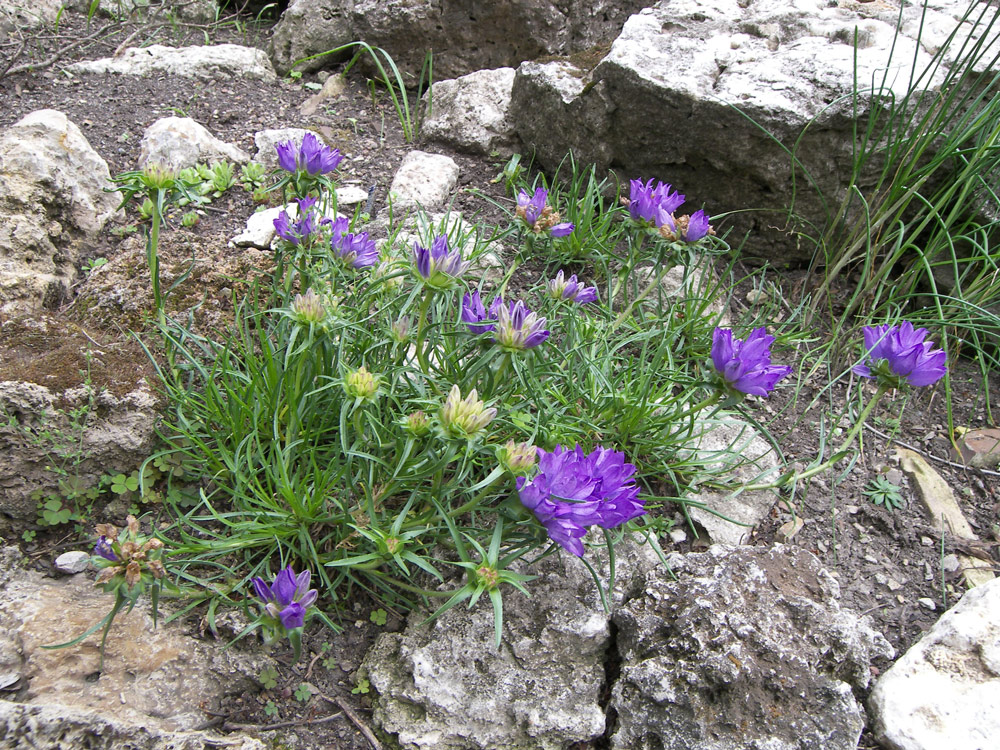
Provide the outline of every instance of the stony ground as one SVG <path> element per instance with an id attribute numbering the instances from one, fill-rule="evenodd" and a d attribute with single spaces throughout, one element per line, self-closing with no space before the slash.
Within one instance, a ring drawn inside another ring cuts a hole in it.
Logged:
<path id="1" fill-rule="evenodd" d="M 778 506 L 747 541 L 765 546 L 783 540 L 782 528 L 796 516 L 805 522 L 791 541 L 818 555 L 840 581 L 845 606 L 870 615 L 898 652 L 907 649 L 963 591 L 961 571 L 943 569 L 949 554 L 977 554 L 996 564 L 1000 502 L 995 473 L 969 470 L 952 461 L 943 393 L 932 391 L 886 401 L 864 438 L 864 450 L 851 474 L 836 484 L 831 474 L 818 479 L 788 507 Z M 263 46 L 268 30 L 247 25 L 186 26 L 119 24 L 95 17 L 89 25 L 81 14 L 66 13 L 58 30 L 0 42 L 0 128 L 41 107 L 62 110 L 78 125 L 115 174 L 135 167 L 143 130 L 160 116 L 181 115 L 195 118 L 218 137 L 254 153 L 253 133 L 269 127 L 311 127 L 348 155 L 341 172 L 344 182 L 376 188 L 376 210 L 381 209 L 392 174 L 411 145 L 404 143 L 387 97 L 371 94 L 364 78 L 351 73 L 344 93 L 305 116 L 299 107 L 315 92 L 303 84 L 319 82 L 314 77 L 271 84 L 236 79 L 209 84 L 165 77 L 142 79 L 123 76 L 68 76 L 60 66 L 68 61 L 112 55 L 121 44 L 231 42 Z M 367 698 L 350 677 L 378 631 L 403 627 L 401 614 L 389 611 L 384 625 L 369 619 L 379 604 L 357 598 L 348 605 L 340 635 L 316 628 L 306 638 L 310 657 L 281 671 L 276 686 L 206 713 L 206 723 L 222 729 L 287 722 L 308 747 L 368 748 L 357 726 L 367 721 Z M 123 224 L 109 226 L 91 257 L 109 259 L 105 267 L 80 278 L 79 297 L 57 313 L 84 326 L 89 336 L 119 347 L 134 369 L 124 375 L 131 378 L 146 365 L 125 332 L 142 329 L 150 310 L 140 239 Z M 197 258 L 199 270 L 186 294 L 207 301 L 208 324 L 225 316 L 229 290 L 266 266 L 266 255 L 227 247 L 228 239 L 239 232 L 253 207 L 248 195 L 236 187 L 212 205 L 195 228 L 182 228 L 176 218 L 169 225 L 163 250 L 167 265 Z M 873 504 L 862 490 L 880 468 L 893 462 L 891 443 L 908 445 L 926 456 L 954 489 L 967 518 L 984 543 L 975 549 L 934 528 L 922 513 L 912 488 L 901 478 L 907 506 L 894 512 Z M 808 461 L 816 452 L 817 423 L 827 414 L 842 414 L 851 395 L 842 388 L 811 409 L 807 408 L 822 382 L 818 377 L 795 396 L 785 389 L 765 404 L 767 423 L 788 460 Z M 0 321 L 0 380 L 50 377 L 57 360 L 69 378 L 79 371 L 79 342 L 61 342 L 61 356 L 37 341 L 28 346 L 11 334 L 18 321 Z M 462 170 L 455 209 L 496 221 L 498 212 L 478 191 L 506 201 L 500 187 L 489 182 L 502 167 L 498 159 L 475 158 L 430 146 L 455 158 Z M 955 425 L 986 425 L 984 385 L 970 365 L 958 361 L 953 395 Z M 353 706 L 357 725 L 344 716 L 318 724 L 306 723 L 341 710 L 330 702 L 316 698 L 304 705 L 292 693 L 303 680 Z M 77 544 L 76 538 L 41 535 L 26 550 L 43 567 L 63 548 Z M 107 289 L 125 287 L 134 302 L 117 306 L 94 304 Z M 94 377 L 111 388 L 124 371 L 118 361 Z M 745 288 L 738 288 L 731 305 L 736 314 L 749 305 Z M 92 37 L 50 64 L 49 60 L 74 40 Z M 794 288 L 797 278 L 773 278 L 785 290 Z M 689 538 L 680 549 L 698 548 Z M 991 383 L 994 405 L 1000 389 Z"/>

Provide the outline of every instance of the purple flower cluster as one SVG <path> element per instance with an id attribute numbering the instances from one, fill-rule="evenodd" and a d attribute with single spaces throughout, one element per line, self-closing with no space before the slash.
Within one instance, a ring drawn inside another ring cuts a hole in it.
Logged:
<path id="1" fill-rule="evenodd" d="M 596 525 L 608 529 L 621 525 L 645 513 L 643 502 L 638 496 L 639 488 L 634 482 L 635 466 L 625 462 L 623 453 L 600 447 L 588 454 L 578 445 L 572 450 L 558 446 L 551 452 L 538 449 L 538 473 L 530 480 L 519 476 L 516 484 L 522 504 L 531 511 L 546 529 L 551 539 L 576 556 L 583 556 L 584 548 L 581 540 L 589 526 Z"/>
<path id="2" fill-rule="evenodd" d="M 463 296 L 463 301 L 461 309 L 461 318 L 472 333 L 477 334 L 495 331 L 496 327 L 495 323 L 499 315 L 499 309 L 505 305 L 501 296 L 497 296 L 487 309 L 481 298 L 479 291 L 474 291 L 471 295 L 467 293 Z"/>
<path id="3" fill-rule="evenodd" d="M 672 191 L 671 185 L 659 181 L 654 187 L 652 178 L 644 184 L 641 180 L 633 179 L 630 183 L 630 198 L 626 201 L 631 218 L 637 222 L 659 228 L 672 219 L 673 212 L 683 204 L 686 196 L 676 191 Z"/>
<path id="4" fill-rule="evenodd" d="M 867 364 L 859 364 L 852 369 L 858 375 L 878 379 L 881 385 L 897 388 L 905 383 L 916 387 L 930 385 L 941 379 L 947 372 L 945 352 L 941 349 L 934 349 L 932 342 L 926 340 L 929 331 L 923 328 L 915 329 L 910 322 L 906 321 L 899 325 L 866 326 L 863 330 Z"/>
<path id="5" fill-rule="evenodd" d="M 652 179 L 644 183 L 640 180 L 630 180 L 630 198 L 622 198 L 622 202 L 627 206 L 631 219 L 642 227 L 654 228 L 668 241 L 680 240 L 687 243 L 694 243 L 714 232 L 704 211 L 698 210 L 694 214 L 675 217 L 675 211 L 684 203 L 686 196 L 672 189 L 671 185 L 660 182 L 655 183 Z"/>
<path id="6" fill-rule="evenodd" d="M 349 222 L 348 218 L 340 217 L 335 220 L 331 226 L 332 231 L 331 248 L 335 256 L 341 260 L 345 265 L 358 269 L 375 265 L 379 259 L 379 253 L 374 242 L 367 232 L 355 233 L 348 232 Z"/>
<path id="7" fill-rule="evenodd" d="M 532 195 L 523 189 L 519 193 L 515 213 L 527 226 L 530 231 L 536 234 L 547 232 L 553 239 L 567 236 L 573 232 L 574 224 L 566 222 L 559 223 L 560 216 L 547 203 L 548 190 L 542 188 L 537 188 Z"/>
<path id="8" fill-rule="evenodd" d="M 501 304 L 497 311 L 497 322 L 495 332 L 496 343 L 503 349 L 510 351 L 521 351 L 536 347 L 545 341 L 550 336 L 550 332 L 544 328 L 547 319 L 528 309 L 523 301 L 518 301 L 509 307 Z"/>
<path id="9" fill-rule="evenodd" d="M 106 536 L 101 535 L 94 549 L 94 553 L 107 560 L 112 561 L 118 561 L 118 557 L 113 550 L 112 541 Z"/>
<path id="10" fill-rule="evenodd" d="M 429 250 L 414 242 L 412 255 L 414 268 L 419 279 L 424 283 L 434 289 L 442 290 L 450 288 L 465 271 L 470 264 L 462 260 L 461 249 L 450 250 L 446 236 L 442 235 L 434 239 Z"/>
<path id="11" fill-rule="evenodd" d="M 265 603 L 265 612 L 276 622 L 281 624 L 287 631 L 303 627 L 307 609 L 316 601 L 318 594 L 316 590 L 309 588 L 311 573 L 307 570 L 296 576 L 292 567 L 288 566 L 278 573 L 273 584 L 269 585 L 261 577 L 253 577 L 252 582 L 255 594 Z"/>
<path id="12" fill-rule="evenodd" d="M 711 357 L 714 367 L 720 374 L 728 387 L 742 393 L 767 397 L 775 387 L 777 382 L 791 373 L 793 368 L 786 366 L 771 365 L 770 345 L 774 342 L 774 337 L 767 334 L 765 327 L 759 327 L 751 332 L 745 341 L 733 338 L 731 329 L 715 328 L 711 352 Z"/>
<path id="13" fill-rule="evenodd" d="M 314 208 L 317 201 L 313 198 L 302 198 L 297 201 L 298 209 L 295 220 L 291 218 L 286 209 L 273 222 L 276 233 L 284 240 L 294 245 L 300 244 L 316 231 L 322 222 Z"/>
<path id="14" fill-rule="evenodd" d="M 522 300 L 505 304 L 501 296 L 497 296 L 487 309 L 478 291 L 472 293 L 464 295 L 461 310 L 461 318 L 471 332 L 476 334 L 491 332 L 495 334 L 494 341 L 503 348 L 509 351 L 520 351 L 538 346 L 549 337 L 550 332 L 545 329 L 546 319 L 527 308 Z"/>
<path id="15" fill-rule="evenodd" d="M 306 133 L 297 149 L 293 141 L 288 141 L 276 144 L 279 166 L 286 171 L 292 173 L 302 170 L 314 177 L 323 174 L 334 171 L 341 162 L 343 158 L 338 149 L 331 148 L 320 142 L 318 138 L 312 133 Z"/>
<path id="16" fill-rule="evenodd" d="M 566 279 L 563 271 L 559 270 L 554 278 L 547 282 L 547 292 L 550 297 L 582 304 L 594 302 L 597 298 L 597 287 L 587 287 L 579 283 L 575 274 Z"/>

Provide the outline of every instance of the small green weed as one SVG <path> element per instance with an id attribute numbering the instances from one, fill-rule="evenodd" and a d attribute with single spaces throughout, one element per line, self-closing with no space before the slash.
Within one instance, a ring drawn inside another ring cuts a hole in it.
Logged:
<path id="1" fill-rule="evenodd" d="M 351 691 L 352 694 L 368 694 L 370 691 L 370 683 L 368 679 L 363 678 L 358 680 L 355 687 Z"/>
<path id="2" fill-rule="evenodd" d="M 299 701 L 303 703 L 307 702 L 312 698 L 316 691 L 314 687 L 308 683 L 302 682 L 294 692 L 294 697 Z"/>
<path id="3" fill-rule="evenodd" d="M 873 503 L 891 511 L 895 509 L 904 507 L 905 502 L 901 493 L 901 487 L 892 482 L 886 477 L 880 474 L 868 483 L 863 491 L 866 497 Z"/>
<path id="4" fill-rule="evenodd" d="M 268 667 L 260 672 L 259 677 L 260 682 L 263 687 L 268 690 L 274 689 L 277 685 L 278 676 L 278 671 L 273 667 Z"/>

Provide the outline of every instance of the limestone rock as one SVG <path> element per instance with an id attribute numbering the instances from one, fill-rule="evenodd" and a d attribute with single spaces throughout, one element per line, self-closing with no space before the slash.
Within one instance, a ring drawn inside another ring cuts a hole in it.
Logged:
<path id="1" fill-rule="evenodd" d="M 27 115 L 0 133 L 0 214 L 4 219 L 0 224 L 0 313 L 31 312 L 58 305 L 67 294 L 80 258 L 115 211 L 118 201 L 115 195 L 104 191 L 111 178 L 107 164 L 92 148 L 77 126 L 62 113 L 54 110 L 40 110 Z"/>
<path id="2" fill-rule="evenodd" d="M 325 55 L 300 65 L 294 65 L 301 59 L 326 52 L 350 43 L 359 37 L 354 36 L 351 13 L 355 0 L 292 0 L 274 27 L 268 53 L 276 71 L 283 76 L 293 69 L 306 72 L 326 67 L 354 53 L 353 49 L 337 54 Z M 377 43 L 367 39 L 372 45 Z"/>
<path id="3" fill-rule="evenodd" d="M 618 725 L 611 739 L 612 750 L 744 750 L 751 747 L 772 750 L 855 750 L 864 724 L 863 714 L 851 691 L 868 685 L 872 657 L 893 655 L 890 645 L 864 621 L 839 606 L 839 586 L 810 553 L 789 546 L 729 548 L 718 545 L 703 554 L 671 555 L 668 559 L 676 581 L 655 570 L 647 574 L 645 590 L 614 613 L 622 671 L 612 693 L 611 705 L 618 713 Z"/>
<path id="4" fill-rule="evenodd" d="M 64 712 L 95 711 L 113 721 L 167 731 L 189 730 L 205 721 L 203 708 L 215 706 L 224 695 L 241 693 L 256 687 L 256 676 L 269 662 L 259 650 L 228 649 L 187 636 L 181 623 L 153 625 L 148 601 L 142 601 L 128 614 L 120 613 L 115 619 L 107 643 L 103 672 L 94 680 L 99 665 L 99 633 L 74 646 L 50 651 L 41 647 L 70 641 L 107 614 L 113 599 L 85 577 L 77 576 L 53 580 L 33 571 L 16 571 L 0 593 L 0 625 L 16 647 L 23 685 L 17 700 L 34 705 L 61 706 Z"/>
<path id="5" fill-rule="evenodd" d="M 425 2 L 406 0 L 355 0 L 352 18 L 354 37 L 388 50 L 401 70 L 413 80 L 419 75 L 427 50 L 433 50 L 434 75 L 439 80 L 455 78 L 477 70 L 516 66 L 524 61 L 550 55 L 569 55 L 605 45 L 615 37 L 629 13 L 637 11 L 644 4 L 635 0 L 514 0 L 504 3 L 469 3 L 462 0 L 432 0 Z"/>
<path id="6" fill-rule="evenodd" d="M 296 203 L 285 206 L 274 207 L 252 213 L 247 221 L 244 231 L 230 240 L 230 245 L 237 247 L 254 247 L 260 249 L 269 249 L 276 235 L 276 232 L 273 221 L 286 211 L 292 219 L 297 213 L 298 207 Z"/>
<path id="7" fill-rule="evenodd" d="M 182 169 L 200 163 L 214 164 L 221 161 L 228 161 L 240 164 L 248 162 L 250 158 L 248 154 L 239 148 L 215 138 L 205 127 L 193 119 L 172 116 L 158 119 L 145 130 L 142 140 L 139 161 L 140 170 L 148 164 L 158 164 L 174 169 Z"/>
<path id="8" fill-rule="evenodd" d="M 456 162 L 448 156 L 428 153 L 421 151 L 411 151 L 404 158 L 394 177 L 389 190 L 389 198 L 397 210 L 408 208 L 421 207 L 426 210 L 442 209 L 447 203 L 457 183 L 459 172 L 459 168 Z"/>
<path id="9" fill-rule="evenodd" d="M 5 37 L 12 31 L 16 29 L 27 30 L 49 25 L 54 23 L 60 8 L 63 4 L 62 0 L 0 0 L 0 36 Z"/>
<path id="10" fill-rule="evenodd" d="M 428 140 L 448 144 L 462 151 L 487 155 L 497 150 L 503 155 L 511 154 L 514 141 L 513 124 L 508 115 L 515 72 L 514 68 L 501 68 L 496 70 L 482 70 L 451 80 L 445 80 L 434 83 L 431 92 L 432 112 L 422 124 L 421 135 Z"/>
<path id="11" fill-rule="evenodd" d="M 54 564 L 55 568 L 61 572 L 68 574 L 76 574 L 86 571 L 90 565 L 90 553 L 78 550 L 64 553 L 60 555 L 55 559 Z"/>
<path id="12" fill-rule="evenodd" d="M 36 383 L 19 381 L 1 381 L 0 386 L 0 440 L 8 449 L 0 453 L 0 514 L 21 521 L 32 519 L 38 514 L 35 492 L 58 492 L 59 474 L 50 467 L 64 470 L 68 479 L 80 488 L 93 486 L 101 475 L 113 470 L 129 473 L 150 455 L 154 443 L 157 402 L 146 382 L 132 383 L 131 389 L 118 395 L 108 390 L 95 391 L 92 386 L 83 385 L 62 389 L 52 389 Z M 42 318 L 40 334 L 63 335 L 57 323 Z M 138 367 L 131 370 L 113 358 L 109 364 L 122 366 L 123 376 L 134 375 Z M 104 351 L 91 356 L 104 358 Z"/>
<path id="13" fill-rule="evenodd" d="M 126 75 L 146 76 L 154 74 L 165 74 L 204 80 L 223 80 L 235 77 L 258 79 L 268 82 L 276 80 L 276 76 L 265 53 L 257 49 L 230 44 L 196 46 L 177 48 L 154 44 L 147 47 L 137 48 L 128 48 L 118 57 L 75 63 L 65 67 L 73 74 L 101 74 L 114 73 Z"/>
<path id="14" fill-rule="evenodd" d="M 95 712 L 55 705 L 28 705 L 0 700 L 0 750 L 21 750 L 26 747 L 50 750 L 123 750 L 204 750 L 209 747 L 224 747 L 228 750 L 266 750 L 268 746 L 258 739 L 230 734 L 224 737 L 214 737 L 202 732 L 172 732 L 120 722 Z"/>
<path id="15" fill-rule="evenodd" d="M 877 680 L 869 700 L 876 735 L 886 748 L 893 750 L 950 750 L 957 747 L 982 750 L 995 747 L 1000 731 L 1000 716 L 997 711 L 1000 700 L 1000 579 L 967 590 L 960 602 L 942 616 L 936 624 Z"/>
<path id="16" fill-rule="evenodd" d="M 581 562 L 562 551 L 527 571 L 541 576 L 528 584 L 531 598 L 512 591 L 505 595 L 503 637 L 500 649 L 495 648 L 492 608 L 486 598 L 470 611 L 461 603 L 427 626 L 420 623 L 425 616 L 415 612 L 405 633 L 381 635 L 361 666 L 378 695 L 373 719 L 387 732 L 395 733 L 404 750 L 553 750 L 603 735 L 606 719 L 600 702 L 605 676 L 604 663 L 611 640 L 608 614 L 603 608 L 593 580 Z M 610 599 L 615 607 L 640 584 L 645 571 L 659 563 L 648 546 L 625 542 L 616 549 L 616 584 Z M 607 557 L 593 548 L 586 553 L 607 585 Z"/>
<path id="17" fill-rule="evenodd" d="M 697 462 L 703 470 L 731 481 L 746 483 L 761 482 L 776 478 L 779 464 L 772 448 L 750 424 L 730 416 L 720 415 L 717 419 L 701 422 L 696 426 L 697 436 L 693 444 L 684 450 L 691 449 L 690 460 Z M 756 490 L 736 494 L 705 490 L 700 492 L 692 499 L 736 522 L 732 523 L 707 510 L 692 505 L 687 508 L 691 518 L 704 528 L 713 543 L 735 545 L 744 543 L 753 528 L 768 515 L 778 496 L 768 490 Z"/>
<path id="18" fill-rule="evenodd" d="M 920 72 L 968 6 L 966 0 L 942 0 L 926 10 L 917 5 L 904 7 L 902 34 L 894 33 L 899 7 L 890 3 L 827 2 L 823 0 L 663 0 L 629 18 L 607 56 L 595 67 L 577 66 L 578 85 L 552 74 L 558 63 L 522 65 L 514 85 L 511 112 L 522 142 L 534 145 L 539 164 L 552 170 L 571 148 L 579 161 L 619 166 L 628 178 L 657 178 L 673 184 L 710 214 L 747 208 L 788 209 L 794 194 L 796 212 L 814 223 L 824 217 L 825 205 L 813 188 L 803 188 L 802 170 L 794 182 L 787 147 L 797 146 L 796 155 L 832 205 L 843 197 L 845 175 L 850 175 L 855 122 L 851 93 L 856 81 L 881 83 L 887 64 L 886 89 L 899 96 L 906 90 L 912 65 Z M 746 252 L 774 261 L 802 256 L 794 226 L 785 231 L 769 212 L 738 214 L 729 223 L 740 237 L 750 231 Z M 869 103 L 863 94 L 858 105 L 862 116 Z M 921 24 L 929 31 L 916 41 Z"/>

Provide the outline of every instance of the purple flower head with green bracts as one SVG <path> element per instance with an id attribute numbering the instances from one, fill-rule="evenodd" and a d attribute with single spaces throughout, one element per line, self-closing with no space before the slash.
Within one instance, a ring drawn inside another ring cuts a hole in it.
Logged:
<path id="1" fill-rule="evenodd" d="M 331 148 L 320 142 L 318 138 L 312 133 L 306 133 L 297 149 L 293 141 L 288 141 L 276 144 L 279 166 L 286 171 L 292 173 L 302 170 L 314 177 L 323 174 L 334 171 L 341 162 L 343 158 L 338 149 Z"/>
<path id="2" fill-rule="evenodd" d="M 546 204 L 548 192 L 545 188 L 536 188 L 533 195 L 524 190 L 519 191 L 515 215 L 524 221 L 530 231 L 536 234 L 548 232 L 551 237 L 556 238 L 566 237 L 574 231 L 574 224 L 567 222 L 560 222 L 560 215 Z"/>
<path id="3" fill-rule="evenodd" d="M 349 233 L 349 220 L 344 217 L 338 217 L 332 224 L 331 248 L 335 256 L 348 266 L 358 269 L 375 265 L 379 259 L 379 253 L 374 242 L 367 232 Z"/>
<path id="4" fill-rule="evenodd" d="M 719 372 L 728 388 L 742 393 L 766 397 L 775 388 L 778 381 L 784 378 L 792 372 L 792 367 L 771 365 L 770 345 L 775 341 L 774 337 L 767 334 L 764 326 L 753 330 L 746 340 L 734 339 L 730 329 L 716 328 L 713 335 L 711 358 L 715 369 Z"/>
<path id="5" fill-rule="evenodd" d="M 654 188 L 652 178 L 644 184 L 641 180 L 635 179 L 630 181 L 630 198 L 621 200 L 628 208 L 630 216 L 633 221 L 648 226 L 661 227 L 670 220 L 673 213 L 685 201 L 685 196 L 676 191 L 672 191 L 671 185 L 659 181 Z"/>
<path id="6" fill-rule="evenodd" d="M 531 479 L 518 477 L 516 484 L 522 504 L 531 511 L 546 529 L 551 539 L 576 556 L 582 556 L 584 551 L 582 540 L 588 527 L 594 525 L 609 529 L 623 524 L 645 513 L 643 501 L 638 498 L 639 487 L 634 483 L 635 465 L 625 462 L 623 453 L 600 447 L 587 455 L 578 444 L 573 451 L 558 445 L 552 453 L 539 449 L 538 473 Z"/>
<path id="7" fill-rule="evenodd" d="M 905 384 L 916 387 L 930 385 L 941 379 L 947 373 L 946 354 L 942 349 L 935 349 L 932 342 L 927 340 L 928 330 L 923 328 L 915 329 L 910 322 L 905 321 L 898 325 L 865 326 L 863 330 L 867 364 L 859 364 L 853 368 L 853 372 L 864 377 L 876 378 L 880 385 L 897 388 Z"/>
<path id="8" fill-rule="evenodd" d="M 446 236 L 442 235 L 435 238 L 430 249 L 426 249 L 415 242 L 413 246 L 413 267 L 419 280 L 433 289 L 442 290 L 450 288 L 469 266 L 470 262 L 463 262 L 461 253 L 461 249 L 450 250 L 448 244 Z"/>
<path id="9" fill-rule="evenodd" d="M 261 577 L 253 577 L 252 582 L 255 594 L 265 603 L 265 610 L 272 620 L 280 624 L 287 630 L 303 627 L 307 609 L 317 600 L 318 594 L 316 590 L 309 588 L 311 574 L 307 569 L 296 576 L 292 567 L 288 566 L 278 573 L 273 584 L 269 585 Z"/>
<path id="10" fill-rule="evenodd" d="M 586 287 L 579 283 L 575 274 L 566 279 L 563 271 L 559 270 L 554 278 L 547 282 L 547 293 L 550 297 L 582 304 L 594 302 L 597 298 L 597 287 Z"/>
<path id="11" fill-rule="evenodd" d="M 112 541 L 107 537 L 102 535 L 95 546 L 94 553 L 107 560 L 112 561 L 118 561 L 119 559 L 113 550 Z"/>
<path id="12" fill-rule="evenodd" d="M 520 351 L 538 346 L 549 337 L 550 332 L 544 329 L 546 319 L 529 310 L 521 300 L 508 306 L 501 303 L 497 308 L 497 322 L 495 332 L 495 341 L 502 348 L 508 351 Z"/>
<path id="13" fill-rule="evenodd" d="M 300 244 L 316 231 L 322 222 L 314 209 L 316 198 L 302 198 L 297 201 L 298 207 L 295 220 L 291 218 L 285 209 L 273 222 L 276 233 L 284 240 L 294 245 Z"/>

